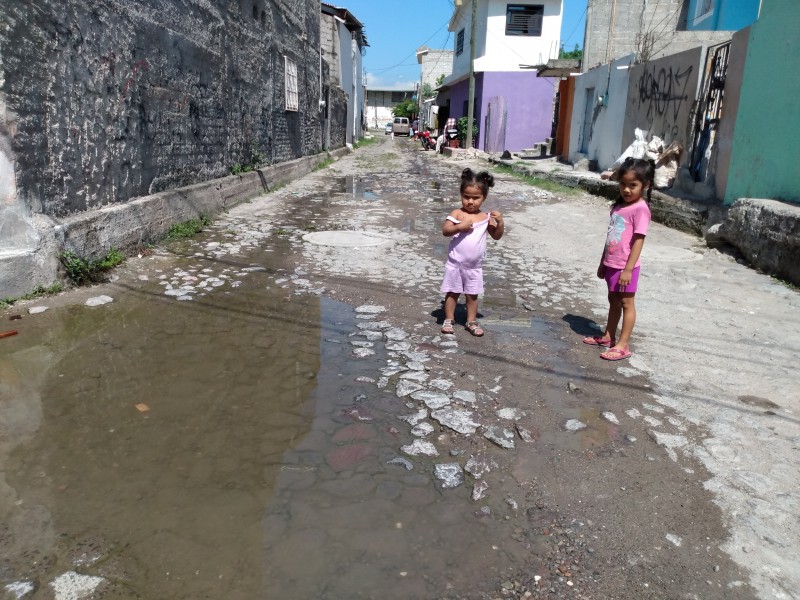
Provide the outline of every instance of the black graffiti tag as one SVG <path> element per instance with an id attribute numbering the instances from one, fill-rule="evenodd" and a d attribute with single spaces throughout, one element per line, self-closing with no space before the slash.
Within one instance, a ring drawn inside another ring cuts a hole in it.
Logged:
<path id="1" fill-rule="evenodd" d="M 655 115 L 662 116 L 671 108 L 673 120 L 677 120 L 683 102 L 689 98 L 686 92 L 693 66 L 688 66 L 684 70 L 662 67 L 657 73 L 655 67 L 651 70 L 646 68 L 639 80 L 639 98 L 640 106 L 647 104 L 647 118 L 652 119 Z"/>

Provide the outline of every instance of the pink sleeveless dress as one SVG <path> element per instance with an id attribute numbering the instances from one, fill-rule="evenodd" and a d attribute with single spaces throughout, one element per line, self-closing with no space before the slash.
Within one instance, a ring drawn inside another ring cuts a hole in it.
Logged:
<path id="1" fill-rule="evenodd" d="M 440 290 L 444 293 L 450 292 L 454 293 L 475 295 L 483 293 L 484 289 L 483 284 L 482 264 L 486 250 L 486 239 L 488 227 L 490 220 L 489 214 L 485 212 L 486 216 L 484 221 L 473 224 L 471 230 L 458 233 L 451 238 L 443 281 Z M 455 223 L 461 222 L 448 215 L 447 219 Z"/>

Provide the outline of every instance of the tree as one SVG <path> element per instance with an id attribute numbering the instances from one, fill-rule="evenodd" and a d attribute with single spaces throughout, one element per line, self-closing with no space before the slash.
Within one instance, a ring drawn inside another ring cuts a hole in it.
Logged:
<path id="1" fill-rule="evenodd" d="M 582 59 L 583 50 L 579 48 L 578 44 L 575 44 L 574 49 L 570 51 L 565 51 L 562 43 L 559 53 L 559 59 L 563 59 L 580 60 Z"/>
<path id="2" fill-rule="evenodd" d="M 425 82 L 422 87 L 421 95 L 423 100 L 429 98 L 436 96 L 436 94 L 433 89 L 431 85 Z"/>
<path id="3" fill-rule="evenodd" d="M 396 117 L 405 117 L 412 119 L 418 112 L 418 105 L 415 100 L 407 99 L 396 105 L 392 110 L 392 114 Z"/>
<path id="4" fill-rule="evenodd" d="M 445 76 L 446 75 L 442 74 L 436 79 L 435 83 L 437 87 L 441 86 L 445 78 Z"/>

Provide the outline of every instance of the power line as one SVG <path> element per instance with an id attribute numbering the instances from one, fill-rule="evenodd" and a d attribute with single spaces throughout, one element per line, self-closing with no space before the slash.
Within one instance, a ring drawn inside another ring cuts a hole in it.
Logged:
<path id="1" fill-rule="evenodd" d="M 413 52 L 406 56 L 398 63 L 390 67 L 385 68 L 379 71 L 370 71 L 374 74 L 379 74 L 405 65 L 403 63 L 409 58 L 416 55 L 416 48 Z M 445 27 L 449 24 L 449 18 L 447 22 L 446 22 L 433 33 L 430 37 L 423 41 L 421 45 L 423 45 L 430 41 L 435 36 Z"/>
<path id="2" fill-rule="evenodd" d="M 581 20 L 586 14 L 588 10 L 588 4 L 587 2 L 587 6 L 584 10 L 581 16 L 579 17 L 575 27 L 574 27 L 572 31 L 566 39 L 562 40 L 562 44 L 564 44 L 572 38 L 572 36 L 578 28 L 580 24 Z"/>

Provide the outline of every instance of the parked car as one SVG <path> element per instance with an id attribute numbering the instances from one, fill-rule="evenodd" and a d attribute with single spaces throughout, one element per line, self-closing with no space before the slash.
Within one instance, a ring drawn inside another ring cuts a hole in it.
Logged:
<path id="1" fill-rule="evenodd" d="M 387 135 L 392 133 L 392 124 L 391 122 L 387 122 L 385 126 L 385 134 Z"/>
<path id="2" fill-rule="evenodd" d="M 395 135 L 404 135 L 408 136 L 410 131 L 410 123 L 408 117 L 395 117 L 392 124 L 392 133 Z"/>

